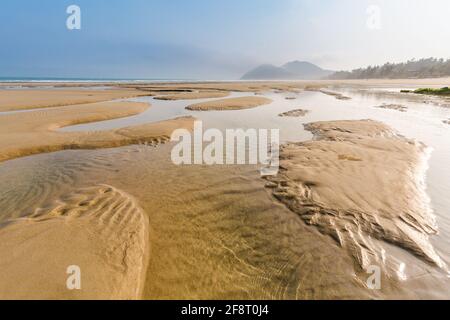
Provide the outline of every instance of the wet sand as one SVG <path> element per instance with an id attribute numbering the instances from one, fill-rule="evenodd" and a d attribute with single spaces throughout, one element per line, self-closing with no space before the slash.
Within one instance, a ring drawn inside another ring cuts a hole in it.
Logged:
<path id="1" fill-rule="evenodd" d="M 308 89 L 311 91 L 317 91 L 327 95 L 332 96 L 339 100 L 351 100 L 351 98 L 340 93 L 327 90 L 321 89 Z"/>
<path id="2" fill-rule="evenodd" d="M 6 221 L 0 228 L 0 253 L 2 257 L 0 264 L 0 299 L 120 299 L 127 300 L 141 298 L 147 261 L 150 250 L 148 240 L 148 218 L 133 198 L 125 193 L 107 185 L 99 185 L 70 192 L 47 207 L 37 209 L 31 216 Z M 65 285 L 68 277 L 67 268 L 73 265 L 80 267 L 82 277 L 81 290 L 68 290 Z"/>
<path id="3" fill-rule="evenodd" d="M 201 166 L 197 167 L 173 165 L 170 160 L 171 144 L 155 148 L 139 146 L 89 151 L 65 151 L 8 161 L 0 170 L 0 174 L 11 187 L 0 186 L 1 191 L 13 192 L 14 196 L 0 199 L 3 210 L 0 221 L 19 219 L 18 213 L 28 218 L 29 202 L 37 207 L 52 208 L 53 201 L 61 199 L 66 203 L 73 203 L 75 208 L 81 201 L 66 200 L 68 195 L 81 194 L 74 199 L 85 199 L 89 190 L 101 182 L 132 196 L 149 219 L 148 265 L 142 285 L 143 289 L 140 299 L 367 299 L 394 298 L 433 298 L 445 291 L 445 284 L 432 278 L 433 270 L 415 280 L 411 279 L 407 285 L 396 277 L 383 278 L 382 290 L 369 290 L 364 283 L 368 276 L 365 272 L 356 272 L 353 258 L 332 238 L 319 232 L 316 227 L 307 225 L 298 215 L 287 208 L 272 196 L 256 168 L 245 166 Z M 84 282 L 91 286 L 90 277 L 99 277 L 98 272 L 104 268 L 102 254 L 93 251 L 89 264 L 84 263 L 84 256 L 77 257 L 78 247 L 73 248 L 74 243 L 63 237 L 59 243 L 63 244 L 65 260 L 57 260 L 55 271 L 64 272 L 68 263 L 82 266 Z M 27 241 L 15 242 L 14 252 L 23 252 L 24 257 L 28 257 L 28 246 L 40 235 L 28 234 Z M 63 286 L 67 277 L 65 273 L 59 278 L 52 278 L 44 272 L 35 274 L 34 280 L 53 280 L 52 284 Z M 41 241 L 40 252 L 58 255 L 58 251 L 48 244 Z M 51 291 L 48 296 L 68 297 L 63 287 L 55 293 Z M 410 259 L 399 252 L 387 251 L 409 263 Z M 83 289 L 77 297 L 93 297 Z M 129 283 L 127 288 L 135 288 L 137 283 Z M 27 183 L 31 178 L 34 182 L 31 189 Z M 24 289 L 31 282 L 23 282 Z M 105 225 L 111 221 L 105 218 Z M 11 275 L 19 274 L 11 271 Z"/>
<path id="4" fill-rule="evenodd" d="M 185 117 L 161 122 L 106 131 L 90 132 L 56 132 L 58 128 L 77 124 L 123 117 L 141 113 L 149 107 L 147 103 L 124 102 L 103 102 L 93 104 L 77 105 L 59 108 L 54 108 L 28 112 L 7 114 L 0 116 L 0 161 L 38 153 L 50 152 L 67 149 L 85 149 L 115 147 L 131 144 L 143 143 L 156 144 L 168 141 L 173 130 L 180 128 L 190 129 L 193 124 L 194 119 L 190 117 Z"/>
<path id="5" fill-rule="evenodd" d="M 219 91 L 200 91 L 198 92 L 190 92 L 184 93 L 170 94 L 162 96 L 158 96 L 154 98 L 157 100 L 191 100 L 209 98 L 221 98 L 225 97 L 229 95 L 229 92 Z"/>
<path id="6" fill-rule="evenodd" d="M 374 264 L 384 264 L 383 249 L 371 241 L 375 239 L 387 242 L 410 251 L 425 261 L 446 270 L 448 269 L 428 240 L 428 236 L 438 233 L 435 218 L 428 206 L 429 200 L 424 188 L 426 146 L 404 138 L 382 123 L 366 120 L 364 121 L 338 121 L 311 123 L 306 128 L 315 134 L 315 141 L 285 145 L 281 152 L 281 174 L 269 179 L 274 196 L 302 218 L 309 225 L 317 227 L 321 232 L 330 236 L 342 247 L 349 251 L 357 264 L 364 270 Z"/>
<path id="7" fill-rule="evenodd" d="M 402 112 L 407 112 L 408 108 L 406 106 L 395 104 L 385 104 L 375 107 L 378 108 L 394 110 Z"/>
<path id="8" fill-rule="evenodd" d="M 18 83 L 12 82 L 0 82 L 0 88 L 15 86 L 26 88 L 34 89 L 42 87 L 65 88 L 86 88 L 107 87 L 125 89 L 140 90 L 144 90 L 148 92 L 175 91 L 181 91 L 190 92 L 193 90 L 208 90 L 231 91 L 249 92 L 271 90 L 277 90 L 281 92 L 296 92 L 303 89 L 317 89 L 335 86 L 379 87 L 392 87 L 397 86 L 418 88 L 421 87 L 427 87 L 440 88 L 449 84 L 450 78 L 415 79 L 379 79 L 357 80 L 321 80 L 313 81 L 309 80 L 287 81 L 248 81 L 226 82 L 219 81 L 213 82 L 156 82 L 146 83 L 128 82 L 124 81 L 120 82 L 90 82 L 86 83 L 82 82 L 22 82 Z"/>
<path id="9" fill-rule="evenodd" d="M 430 241 L 437 229 L 421 179 L 426 169 L 426 148 L 423 144 L 406 139 L 384 124 L 372 121 L 341 122 L 335 121 L 310 124 L 307 128 L 317 135 L 313 141 L 287 144 L 283 149 L 282 171 L 275 181 L 264 181 L 255 166 L 175 166 L 170 159 L 172 143 L 161 145 L 175 128 L 191 128 L 193 117 L 100 132 L 63 133 L 53 131 L 62 126 L 139 114 L 148 108 L 148 104 L 132 102 L 108 102 L 1 115 L 2 145 L 0 150 L 3 160 L 20 157 L 0 164 L 0 254 L 5 258 L 1 263 L 0 292 L 6 293 L 1 298 L 90 299 L 103 298 L 134 299 L 287 299 L 444 298 L 448 296 L 446 266 Z M 279 86 L 288 93 L 306 87 L 307 83 L 269 84 L 207 84 L 177 84 L 177 90 L 230 90 L 234 88 L 258 92 Z M 382 290 L 369 290 L 365 282 L 368 276 L 363 268 L 372 263 L 384 267 Z M 84 280 L 82 291 L 66 291 L 67 265 L 81 265 Z M 33 149 L 37 153 L 71 148 L 82 149 L 148 142 L 154 142 L 155 148 L 145 144 L 98 150 L 62 151 L 26 157 L 23 151 Z M 400 272 L 402 262 L 408 266 L 408 282 Z M 174 90 L 175 85 L 158 85 L 159 90 Z M 274 108 L 272 122 L 281 111 Z M 261 111 L 269 107 L 235 112 Z M 30 264 L 37 266 L 30 277 Z M 156 90 L 154 85 L 147 85 L 145 90 Z M 14 155 L 13 148 L 23 150 Z"/>
<path id="10" fill-rule="evenodd" d="M 89 90 L 82 90 L 0 90 L 0 112 L 9 111 L 32 109 L 47 108 L 63 106 L 84 104 L 97 102 L 108 101 L 118 99 L 137 97 L 147 95 L 144 92 L 133 89 Z"/>
<path id="11" fill-rule="evenodd" d="M 65 151 L 8 161 L 0 170 L 4 181 L 14 181 L 14 199 L 0 199 L 3 210 L 1 220 L 21 219 L 17 215 L 29 216 L 27 203 L 33 202 L 37 207 L 50 208 L 54 200 L 63 199 L 62 209 L 68 201 L 76 207 L 81 201 L 64 200 L 68 195 L 81 194 L 74 199 L 87 198 L 86 193 L 101 182 L 132 196 L 148 217 L 149 224 L 148 265 L 143 283 L 144 289 L 140 298 L 147 299 L 300 299 L 372 297 L 372 293 L 360 287 L 354 277 L 349 256 L 339 251 L 333 241 L 309 228 L 294 214 L 273 200 L 264 188 L 264 183 L 256 168 L 245 166 L 220 166 L 208 167 L 174 166 L 170 160 L 171 145 L 162 145 L 157 148 L 138 146 L 92 151 Z M 88 265 L 80 250 L 90 243 L 74 248 L 77 244 L 64 237 L 57 242 L 66 250 L 53 266 L 61 273 L 61 278 L 53 278 L 50 284 L 59 284 L 61 290 L 45 296 L 64 296 L 67 263 L 81 265 L 84 277 L 89 277 L 86 285 L 91 285 L 90 277 L 97 277 L 104 267 L 104 254 L 88 251 Z M 40 254 L 60 255 L 52 245 L 43 242 L 48 238 L 28 232 L 26 241 L 14 241 L 15 248 L 1 246 L 9 256 L 13 251 L 27 262 L 31 242 L 41 243 Z M 23 284 L 24 289 L 35 281 L 50 280 L 52 276 L 45 273 L 38 273 Z M 19 272 L 13 272 L 13 259 L 7 273 L 12 278 L 5 283 L 11 285 Z M 31 190 L 19 181 L 28 182 L 32 175 L 35 181 Z M 91 298 L 87 287 L 77 295 Z M 108 216 L 104 221 L 99 227 L 111 224 Z M 0 282 L 1 292 L 6 292 L 4 282 Z M 77 223 L 76 217 L 65 230 Z M 95 209 L 95 206 L 88 206 L 85 210 Z M 128 288 L 137 286 L 133 281 Z M 332 263 L 336 270 L 328 269 Z M 114 273 L 107 272 L 105 278 Z"/>
<path id="12" fill-rule="evenodd" d="M 283 113 L 279 114 L 280 117 L 303 117 L 307 115 L 310 111 L 309 110 L 299 109 L 295 109 L 297 110 L 293 110 Z"/>
<path id="13" fill-rule="evenodd" d="M 195 111 L 209 111 L 238 110 L 249 109 L 257 107 L 264 105 L 271 104 L 272 100 L 262 97 L 251 96 L 249 97 L 244 97 L 224 99 L 216 100 L 195 104 L 190 105 L 185 109 Z"/>

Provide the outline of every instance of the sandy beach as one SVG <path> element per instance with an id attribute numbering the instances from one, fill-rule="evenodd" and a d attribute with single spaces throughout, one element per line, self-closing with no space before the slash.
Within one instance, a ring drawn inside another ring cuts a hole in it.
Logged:
<path id="1" fill-rule="evenodd" d="M 447 79 L 436 80 L 237 82 L 88 84 L 53 84 L 54 88 L 40 88 L 37 83 L 24 84 L 22 89 L 0 89 L 0 256 L 0 299 L 343 299 L 448 298 L 448 252 L 443 251 L 447 242 L 447 220 L 441 217 L 438 205 L 444 199 L 428 193 L 440 185 L 426 183 L 431 151 L 429 144 L 397 131 L 409 127 L 415 110 L 426 110 L 417 117 L 418 121 L 430 110 L 439 110 L 424 122 L 439 133 L 448 131 L 447 110 L 433 100 L 417 102 L 415 97 L 395 93 L 404 109 L 387 107 L 395 104 L 383 93 L 363 107 L 364 89 L 444 84 Z M 174 165 L 170 157 L 174 144 L 169 138 L 176 129 L 192 130 L 195 120 L 203 121 L 205 128 L 281 128 L 280 172 L 276 176 L 262 178 L 256 165 Z M 66 290 L 67 267 L 71 265 L 81 266 L 83 277 L 83 290 Z M 366 269 L 373 264 L 383 269 L 383 289 L 368 290 Z M 65 132 L 60 129 L 80 124 L 98 124 L 116 119 L 119 123 L 112 129 Z M 152 112 L 168 115 L 146 123 L 140 117 L 146 114 L 151 118 Z M 121 119 L 131 121 L 125 126 L 120 126 Z"/>
<path id="2" fill-rule="evenodd" d="M 361 314 L 344 301 L 423 300 L 450 300 L 450 42 L 450 0 L 377 1 L 321 1 L 299 0 L 277 1 L 41 1 L 6 1 L 0 10 L 0 300 L 79 300 L 77 312 L 83 312 L 83 300 L 138 301 L 138 306 L 171 319 L 282 319 L 329 312 L 332 318 Z M 114 303 L 112 310 L 126 308 L 124 303 Z M 33 311 L 41 305 L 33 302 Z"/>
<path id="3" fill-rule="evenodd" d="M 124 90 L 120 89 L 112 90 L 79 90 L 2 90 L 0 93 L 0 112 L 8 111 L 25 110 L 34 109 L 83 104 L 135 97 L 146 95 L 145 93 L 137 90 Z"/>

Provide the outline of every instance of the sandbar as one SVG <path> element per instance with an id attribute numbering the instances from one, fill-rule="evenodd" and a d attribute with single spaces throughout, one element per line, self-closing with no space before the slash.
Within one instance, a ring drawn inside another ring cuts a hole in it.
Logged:
<path id="1" fill-rule="evenodd" d="M 303 117 L 307 115 L 310 111 L 309 110 L 299 109 L 295 109 L 297 110 L 293 110 L 279 114 L 279 117 Z"/>
<path id="2" fill-rule="evenodd" d="M 61 89 L 55 90 L 20 89 L 18 90 L 0 90 L 0 112 L 57 107 L 63 106 L 83 104 L 129 98 L 149 95 L 145 92 L 133 89 L 119 89 L 97 90 L 78 89 L 74 90 Z"/>
<path id="3" fill-rule="evenodd" d="M 171 94 L 160 96 L 155 97 L 156 100 L 168 100 L 172 101 L 179 100 L 192 100 L 196 99 L 215 98 L 221 98 L 229 96 L 229 92 L 223 91 L 199 91 L 197 92 L 186 92 Z"/>
<path id="4" fill-rule="evenodd" d="M 389 109 L 398 111 L 403 112 L 407 112 L 408 108 L 405 106 L 398 104 L 383 104 L 381 105 L 376 107 L 376 108 Z"/>
<path id="5" fill-rule="evenodd" d="M 191 105 L 185 109 L 196 111 L 211 111 L 232 110 L 236 110 L 249 109 L 264 105 L 271 104 L 272 100 L 267 98 L 261 97 L 250 96 L 248 97 L 244 97 L 224 99 L 210 101 Z"/>
<path id="6" fill-rule="evenodd" d="M 55 108 L 19 113 L 0 115 L 0 162 L 11 159 L 34 154 L 71 149 L 90 149 L 121 146 L 141 143 L 156 144 L 168 141 L 173 131 L 179 128 L 191 129 L 194 121 L 193 117 L 185 117 L 154 123 L 106 131 L 86 132 L 57 132 L 56 129 L 67 126 L 78 124 L 113 119 L 138 114 L 144 111 L 150 106 L 146 103 L 126 102 L 102 102 L 90 104 L 69 106 L 60 108 Z"/>
<path id="7" fill-rule="evenodd" d="M 404 138 L 383 123 L 370 120 L 359 121 L 336 121 L 312 123 L 304 126 L 316 136 L 312 141 L 287 144 L 281 148 L 280 174 L 275 177 L 268 177 L 273 196 L 302 218 L 307 224 L 315 227 L 322 233 L 330 236 L 354 258 L 355 264 L 364 269 L 373 264 L 382 265 L 384 261 L 383 249 L 379 246 L 378 241 L 395 245 L 410 252 L 429 264 L 445 269 L 445 264 L 435 251 L 429 240 L 429 236 L 436 234 L 437 229 L 423 181 L 426 169 L 427 148 L 424 144 Z"/>

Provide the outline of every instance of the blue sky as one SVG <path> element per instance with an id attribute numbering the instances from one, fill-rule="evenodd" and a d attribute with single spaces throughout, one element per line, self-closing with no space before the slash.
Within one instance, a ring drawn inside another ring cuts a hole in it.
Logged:
<path id="1" fill-rule="evenodd" d="M 251 68 L 261 63 L 281 64 L 293 60 L 308 60 L 327 68 L 337 70 L 431 56 L 450 58 L 450 18 L 450 1 L 444 0 L 206 0 L 2 0 L 0 6 L 0 76 L 122 78 L 235 79 Z M 66 8 L 74 3 L 81 8 L 82 29 L 70 31 L 66 28 Z M 380 8 L 380 27 L 375 30 L 367 27 L 368 9 L 372 4 Z"/>

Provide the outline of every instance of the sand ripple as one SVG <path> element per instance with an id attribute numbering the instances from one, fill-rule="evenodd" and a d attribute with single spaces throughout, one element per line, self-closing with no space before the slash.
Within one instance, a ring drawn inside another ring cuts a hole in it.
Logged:
<path id="1" fill-rule="evenodd" d="M 305 126 L 315 134 L 316 140 L 303 143 L 289 144 L 283 147 L 281 153 L 281 173 L 276 177 L 269 177 L 268 187 L 272 188 L 274 196 L 302 218 L 308 224 L 316 227 L 322 233 L 328 235 L 349 251 L 359 266 L 364 269 L 374 263 L 384 263 L 383 249 L 377 244 L 377 240 L 392 244 L 407 250 L 427 262 L 445 269 L 445 265 L 429 241 L 429 236 L 437 232 L 433 214 L 428 206 L 428 198 L 424 190 L 423 178 L 426 168 L 424 156 L 426 149 L 424 145 L 406 139 L 398 135 L 382 123 L 368 120 L 366 121 L 342 121 L 313 123 Z"/>
<path id="2" fill-rule="evenodd" d="M 0 254 L 2 258 L 0 265 L 0 298 L 52 299 L 56 298 L 99 299 L 137 299 L 141 295 L 148 254 L 148 222 L 146 216 L 133 198 L 112 186 L 100 185 L 82 189 L 68 194 L 53 202 L 51 206 L 39 208 L 29 217 L 11 220 L 2 223 L 0 230 Z M 82 290 L 71 291 L 66 288 L 66 268 L 75 264 L 81 268 Z"/>

